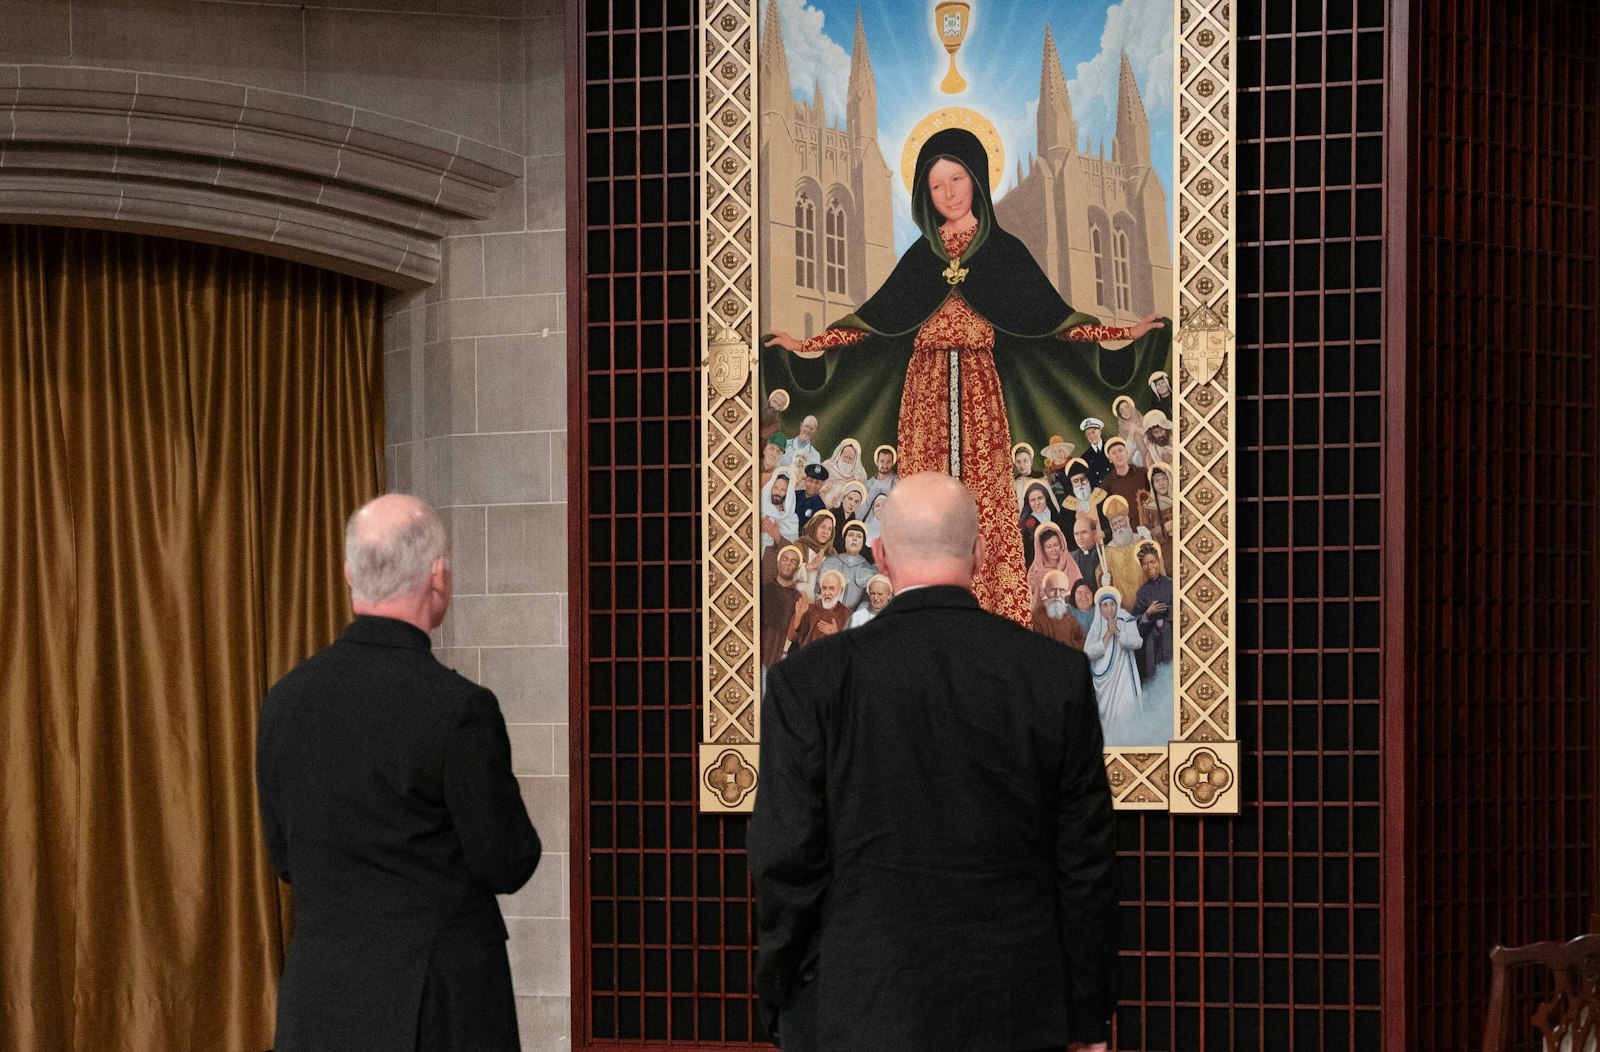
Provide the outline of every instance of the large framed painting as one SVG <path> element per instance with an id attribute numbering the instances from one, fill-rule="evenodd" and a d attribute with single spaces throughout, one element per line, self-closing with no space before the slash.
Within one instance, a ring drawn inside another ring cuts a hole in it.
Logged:
<path id="1" fill-rule="evenodd" d="M 819 638 L 868 622 L 893 596 L 894 582 L 873 563 L 872 547 L 894 486 L 907 475 L 935 469 L 960 477 L 976 500 L 987 556 L 973 587 L 982 606 L 1085 651 L 1093 673 L 1109 778 L 1119 807 L 1236 814 L 1239 795 L 1232 638 L 1231 413 L 1231 33 L 1228 2 L 1195 0 L 703 0 L 704 458 L 705 704 L 700 762 L 702 808 L 745 812 L 759 792 L 759 698 L 766 669 Z"/>

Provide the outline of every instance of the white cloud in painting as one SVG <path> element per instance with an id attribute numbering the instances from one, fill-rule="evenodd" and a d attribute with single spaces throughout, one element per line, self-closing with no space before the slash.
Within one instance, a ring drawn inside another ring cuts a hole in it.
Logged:
<path id="1" fill-rule="evenodd" d="M 830 123 L 842 123 L 845 118 L 851 61 L 849 52 L 824 33 L 824 13 L 801 0 L 777 0 L 792 88 L 807 102 L 811 101 L 816 83 L 820 83 L 824 97 L 825 109 Z M 853 35 L 853 25 L 828 27 L 841 39 L 850 40 Z"/>
<path id="2" fill-rule="evenodd" d="M 1096 152 L 1104 139 L 1109 157 L 1116 121 L 1121 52 L 1126 49 L 1146 110 L 1171 109 L 1174 74 L 1174 17 L 1172 0 L 1125 0 L 1108 8 L 1098 55 L 1078 65 L 1068 84 L 1075 119 L 1091 153 Z"/>
<path id="3" fill-rule="evenodd" d="M 912 217 L 909 195 L 904 190 L 904 185 L 897 177 L 892 198 L 892 208 L 895 237 L 896 254 L 903 254 L 921 235 Z"/>
<path id="4" fill-rule="evenodd" d="M 1029 99 L 1024 110 L 1018 117 L 1012 119 L 996 116 L 995 123 L 1007 152 L 999 184 L 991 188 L 994 199 L 998 201 L 1006 192 L 1017 184 L 1018 161 L 1025 176 L 1028 170 L 1029 153 L 1035 149 L 1036 139 L 1038 98 Z"/>

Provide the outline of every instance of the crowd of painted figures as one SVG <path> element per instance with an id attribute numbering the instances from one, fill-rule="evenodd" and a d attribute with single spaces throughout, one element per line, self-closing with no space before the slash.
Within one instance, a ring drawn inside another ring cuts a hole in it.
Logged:
<path id="1" fill-rule="evenodd" d="M 1106 419 L 1091 416 L 1077 422 L 1081 445 L 1058 434 L 1012 446 L 1018 527 L 1024 548 L 1033 629 L 1082 650 L 1090 657 L 1103 718 L 1109 723 L 1140 707 L 1144 685 L 1173 661 L 1173 516 L 1177 492 L 1170 382 L 1166 373 L 1152 374 L 1145 408 L 1125 394 L 1113 400 Z M 761 608 L 761 662 L 763 669 L 816 639 L 866 623 L 888 605 L 894 585 L 876 566 L 871 544 L 881 531 L 885 502 L 898 480 L 896 448 L 880 444 L 868 454 L 854 437 L 841 437 L 828 449 L 815 444 L 832 429 L 811 415 L 791 438 L 776 429 L 777 413 L 787 406 L 785 393 L 774 391 L 766 414 L 760 468 Z"/>

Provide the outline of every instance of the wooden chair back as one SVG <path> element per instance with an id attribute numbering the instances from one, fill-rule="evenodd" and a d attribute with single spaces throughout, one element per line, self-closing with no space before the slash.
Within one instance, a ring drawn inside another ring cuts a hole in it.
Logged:
<path id="1" fill-rule="evenodd" d="M 1600 934 L 1586 934 L 1567 942 L 1550 940 L 1517 947 L 1496 946 L 1491 953 L 1492 981 L 1483 1052 L 1514 1052 L 1520 1050 L 1543 1052 L 1600 1052 Z M 1507 1039 L 1511 1003 L 1510 974 L 1513 968 L 1540 967 L 1550 982 L 1548 997 L 1537 1004 L 1519 1038 Z"/>

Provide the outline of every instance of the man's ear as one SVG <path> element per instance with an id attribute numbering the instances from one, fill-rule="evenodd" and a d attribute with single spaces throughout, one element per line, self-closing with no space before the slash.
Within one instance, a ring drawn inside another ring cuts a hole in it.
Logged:
<path id="1" fill-rule="evenodd" d="M 343 564 L 343 575 L 347 585 L 348 586 L 352 585 L 351 572 L 348 562 Z"/>
<path id="2" fill-rule="evenodd" d="M 987 565 L 988 553 L 987 547 L 983 536 L 980 532 L 975 540 L 974 547 L 974 566 L 975 570 L 980 570 Z"/>
<path id="3" fill-rule="evenodd" d="M 878 568 L 879 572 L 892 579 L 889 569 L 888 557 L 881 536 L 870 541 L 870 548 L 873 554 L 874 562 Z"/>

